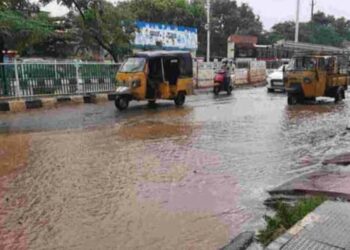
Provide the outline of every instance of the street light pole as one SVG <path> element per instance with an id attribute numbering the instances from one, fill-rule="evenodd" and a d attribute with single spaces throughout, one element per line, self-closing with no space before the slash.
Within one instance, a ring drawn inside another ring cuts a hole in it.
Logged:
<path id="1" fill-rule="evenodd" d="M 296 20 L 295 35 L 295 43 L 298 43 L 299 41 L 299 20 L 300 4 L 300 0 L 297 0 L 297 5 L 296 16 Z"/>
<path id="2" fill-rule="evenodd" d="M 211 61 L 210 60 L 210 0 L 207 0 L 207 26 L 206 24 L 207 32 L 207 62 Z"/>

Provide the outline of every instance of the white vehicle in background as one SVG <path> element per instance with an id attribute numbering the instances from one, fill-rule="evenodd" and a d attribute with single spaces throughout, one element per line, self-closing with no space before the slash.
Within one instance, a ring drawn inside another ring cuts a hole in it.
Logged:
<path id="1" fill-rule="evenodd" d="M 285 90 L 285 88 L 283 80 L 283 69 L 284 65 L 283 65 L 276 70 L 268 75 L 267 80 L 267 89 L 269 93 L 274 92 L 277 90 L 280 91 L 284 92 Z"/>

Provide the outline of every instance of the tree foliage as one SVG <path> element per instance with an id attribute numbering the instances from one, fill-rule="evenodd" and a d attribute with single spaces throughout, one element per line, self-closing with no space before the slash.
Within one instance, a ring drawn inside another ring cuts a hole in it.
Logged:
<path id="1" fill-rule="evenodd" d="M 342 42 L 350 39 L 350 21 L 345 19 L 344 17 L 338 18 L 333 17 L 335 16 L 327 15 L 322 12 L 318 12 L 313 16 L 313 20 L 309 22 L 304 23 L 300 23 L 299 40 L 301 42 L 313 43 L 318 44 L 337 46 L 341 46 Z M 288 21 L 286 22 L 278 23 L 272 27 L 272 31 L 263 35 L 262 40 L 266 43 L 270 44 L 275 42 L 281 39 L 290 40 L 294 40 L 295 27 L 295 23 L 292 21 Z"/>
<path id="2" fill-rule="evenodd" d="M 3 57 L 2 51 L 6 48 L 15 49 L 21 51 L 25 48 L 40 41 L 50 35 L 53 30 L 47 14 L 39 12 L 39 8 L 35 5 L 25 0 L 5 0 L 1 2 L 0 9 L 0 59 L 2 63 Z"/>
<path id="3" fill-rule="evenodd" d="M 119 56 L 129 52 L 134 30 L 134 22 L 133 13 L 130 13 L 125 10 L 114 5 L 104 0 L 57 0 L 58 3 L 67 6 L 69 9 L 78 13 L 77 28 L 80 28 L 80 34 L 86 38 L 85 43 L 92 42 L 100 46 L 110 54 L 116 62 Z M 42 0 L 41 2 L 45 4 L 51 2 L 51 0 Z"/>
<path id="4" fill-rule="evenodd" d="M 212 2 L 211 19 L 211 48 L 212 56 L 217 57 L 225 57 L 227 53 L 227 38 L 232 34 L 250 35 L 254 35 L 258 36 L 262 31 L 262 24 L 259 19 L 259 17 L 254 14 L 252 10 L 247 4 L 243 4 L 240 6 L 237 5 L 236 1 L 224 0 L 216 0 Z M 206 44 L 206 38 L 202 43 Z"/>

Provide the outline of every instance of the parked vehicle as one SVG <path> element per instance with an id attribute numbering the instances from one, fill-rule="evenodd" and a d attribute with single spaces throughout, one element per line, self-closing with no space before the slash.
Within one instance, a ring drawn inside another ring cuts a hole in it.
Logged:
<path id="1" fill-rule="evenodd" d="M 279 68 L 268 75 L 267 80 L 267 90 L 269 93 L 274 92 L 277 90 L 279 91 L 283 91 L 284 93 L 285 89 L 283 79 L 283 67 L 285 66 L 280 66 Z"/>
<path id="2" fill-rule="evenodd" d="M 231 75 L 231 68 L 233 67 L 233 63 L 231 62 L 230 64 L 227 60 L 223 60 L 222 63 L 221 69 L 219 69 L 216 73 L 214 77 L 214 84 L 213 91 L 215 95 L 217 95 L 222 91 L 226 91 L 228 95 L 230 95 L 233 89 L 233 83 Z"/>
<path id="3" fill-rule="evenodd" d="M 297 56 L 292 59 L 287 71 L 285 71 L 285 88 L 288 94 L 288 104 L 293 105 L 306 99 L 314 100 L 318 97 L 323 96 L 335 98 L 335 102 L 338 102 L 345 98 L 345 91 L 348 87 L 350 79 L 348 72 L 348 58 L 340 55 L 323 56 L 317 55 L 303 55 L 301 56 Z"/>
<path id="4" fill-rule="evenodd" d="M 117 87 L 115 104 L 118 110 L 123 110 L 127 108 L 130 101 L 135 100 L 139 101 L 146 100 L 151 104 L 155 103 L 157 99 L 173 100 L 177 106 L 182 106 L 185 102 L 186 95 L 191 95 L 193 91 L 193 74 L 191 53 L 182 51 L 149 51 L 136 53 L 134 56 L 127 59 L 118 72 L 116 77 L 117 81 Z"/>

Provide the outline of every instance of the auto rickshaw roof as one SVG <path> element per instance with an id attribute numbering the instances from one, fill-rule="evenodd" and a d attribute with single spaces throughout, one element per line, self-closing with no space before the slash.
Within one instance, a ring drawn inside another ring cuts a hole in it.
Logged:
<path id="1" fill-rule="evenodd" d="M 345 51 L 345 50 L 342 52 L 329 52 L 325 51 L 313 52 L 296 52 L 294 56 L 298 58 L 303 57 L 321 58 L 341 56 L 350 56 L 350 51 Z"/>
<path id="2" fill-rule="evenodd" d="M 171 51 L 159 50 L 157 51 L 147 51 L 139 52 L 135 53 L 136 58 L 137 57 L 153 58 L 160 57 L 171 56 L 175 56 L 189 54 L 191 53 L 187 51 Z"/>

